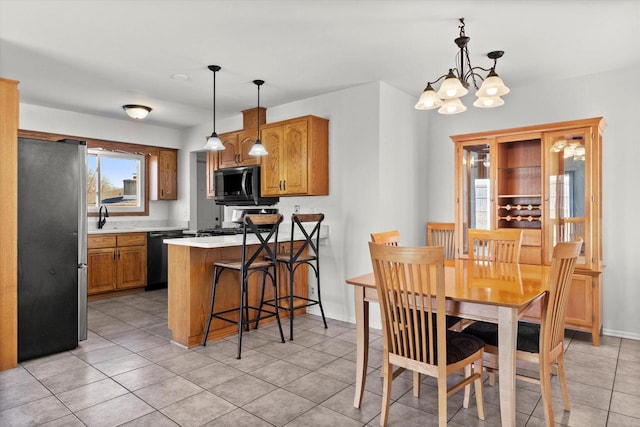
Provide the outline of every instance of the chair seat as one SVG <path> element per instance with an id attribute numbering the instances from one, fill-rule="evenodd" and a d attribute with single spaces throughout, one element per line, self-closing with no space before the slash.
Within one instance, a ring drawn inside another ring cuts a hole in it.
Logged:
<path id="1" fill-rule="evenodd" d="M 484 347 L 485 343 L 477 337 L 460 332 L 447 330 L 446 343 L 447 341 L 447 364 L 452 364 L 465 359 Z"/>
<path id="2" fill-rule="evenodd" d="M 285 262 L 289 263 L 293 261 L 293 256 L 290 254 L 278 254 L 276 257 L 277 261 L 281 262 Z M 317 257 L 313 255 L 303 254 L 302 254 L 294 261 L 299 262 L 301 262 L 312 261 L 317 259 Z"/>
<path id="3" fill-rule="evenodd" d="M 219 260 L 213 265 L 220 267 L 237 270 L 240 270 L 242 267 L 242 260 Z M 261 269 L 273 265 L 271 261 L 267 260 L 256 260 L 249 266 L 248 270 L 257 269 Z"/>
<path id="4" fill-rule="evenodd" d="M 540 325 L 532 323 L 520 321 L 518 323 L 517 346 L 517 350 L 532 353 L 539 353 Z M 477 322 L 464 329 L 464 333 L 480 338 L 487 344 L 498 347 L 498 328 L 497 324 L 485 322 Z"/>

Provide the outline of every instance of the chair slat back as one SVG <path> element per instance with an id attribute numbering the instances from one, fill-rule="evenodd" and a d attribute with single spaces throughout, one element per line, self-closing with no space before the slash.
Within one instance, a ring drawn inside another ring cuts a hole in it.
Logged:
<path id="1" fill-rule="evenodd" d="M 371 242 L 379 244 L 387 245 L 396 246 L 398 245 L 399 237 L 399 230 L 393 230 L 391 231 L 382 232 L 376 233 L 371 233 Z"/>
<path id="2" fill-rule="evenodd" d="M 490 230 L 468 229 L 469 252 L 469 260 L 499 261 L 497 262 L 519 262 L 522 237 L 522 230 L 518 229 L 506 229 Z"/>
<path id="3" fill-rule="evenodd" d="M 579 256 L 583 242 L 581 238 L 574 242 L 565 242 L 559 243 L 554 247 L 547 285 L 546 305 L 543 307 L 540 343 L 541 354 L 547 354 L 553 349 L 563 344 L 564 339 L 565 321 L 565 317 L 569 294 L 577 258 Z"/>
<path id="4" fill-rule="evenodd" d="M 455 223 L 429 222 L 427 224 L 427 246 L 442 246 L 444 249 L 444 255 L 445 259 L 455 259 Z"/>
<path id="5" fill-rule="evenodd" d="M 369 245 L 382 317 L 384 344 L 390 353 L 419 362 L 432 365 L 447 363 L 445 306 L 444 256 L 442 247 L 403 247 L 383 245 L 372 242 Z"/>
<path id="6" fill-rule="evenodd" d="M 277 250 L 277 237 L 279 226 L 283 219 L 282 214 L 256 214 L 243 216 L 243 249 L 241 261 L 246 270 L 258 257 L 267 257 L 275 263 Z M 247 247 L 247 236 L 254 235 L 259 239 L 259 246 L 252 255 L 249 256 L 246 251 Z"/>

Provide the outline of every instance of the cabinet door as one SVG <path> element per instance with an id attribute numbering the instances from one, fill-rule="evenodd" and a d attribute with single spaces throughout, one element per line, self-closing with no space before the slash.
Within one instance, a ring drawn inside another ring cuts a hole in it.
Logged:
<path id="1" fill-rule="evenodd" d="M 575 327 L 588 330 L 591 326 L 593 322 L 593 286 L 592 277 L 586 275 L 574 274 L 569 295 L 565 319 L 567 327 Z"/>
<path id="2" fill-rule="evenodd" d="M 159 150 L 158 169 L 158 198 L 161 200 L 177 200 L 177 151 L 173 150 L 163 150 Z"/>
<path id="3" fill-rule="evenodd" d="M 282 166 L 281 157 L 281 152 L 283 144 L 284 132 L 283 126 L 264 129 L 261 133 L 262 142 L 269 154 L 262 159 L 261 174 L 261 192 L 262 196 L 279 196 L 283 189 L 281 170 Z"/>
<path id="4" fill-rule="evenodd" d="M 98 249 L 88 249 L 87 254 L 87 293 L 90 295 L 114 290 L 116 279 L 116 248 L 100 248 Z"/>
<path id="5" fill-rule="evenodd" d="M 233 167 L 238 165 L 238 135 L 237 131 L 232 133 L 222 134 L 219 137 L 225 147 L 225 150 L 219 151 L 218 154 L 218 167 L 221 168 Z"/>
<path id="6" fill-rule="evenodd" d="M 238 133 L 238 142 L 239 164 L 243 166 L 256 165 L 260 165 L 261 161 L 261 156 L 251 156 L 248 154 L 251 149 L 255 143 L 257 134 L 257 129 L 249 129 L 251 130 L 242 131 Z"/>
<path id="7" fill-rule="evenodd" d="M 492 159 L 495 159 L 493 140 L 483 139 L 456 144 L 456 171 L 455 175 L 456 183 L 456 218 L 457 242 L 456 257 L 466 257 L 468 253 L 468 243 L 467 234 L 469 228 L 480 229 L 493 229 L 495 220 L 494 193 L 495 174 Z"/>
<path id="8" fill-rule="evenodd" d="M 285 125 L 284 130 L 284 143 L 281 153 L 281 163 L 283 164 L 281 174 L 284 181 L 284 194 L 303 194 L 307 193 L 308 167 L 307 161 L 308 137 L 308 130 L 307 121 L 298 121 Z"/>
<path id="9" fill-rule="evenodd" d="M 546 226 L 545 239 L 545 263 L 550 263 L 553 249 L 558 242 L 573 241 L 579 237 L 585 240 L 576 265 L 580 267 L 591 268 L 593 264 L 590 229 L 591 208 L 590 175 L 591 171 L 589 167 L 591 139 L 588 127 L 566 131 L 550 132 L 545 135 L 546 176 L 545 181 L 545 222 Z"/>
<path id="10" fill-rule="evenodd" d="M 136 287 L 140 287 L 146 285 L 146 271 L 147 267 L 146 256 L 146 246 L 129 246 L 127 247 L 119 247 L 117 250 L 117 288 L 122 289 Z"/>

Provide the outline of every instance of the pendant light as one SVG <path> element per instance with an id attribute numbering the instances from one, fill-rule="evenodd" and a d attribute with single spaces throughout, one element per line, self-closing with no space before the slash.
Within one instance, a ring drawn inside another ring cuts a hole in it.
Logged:
<path id="1" fill-rule="evenodd" d="M 261 142 L 260 137 L 260 86 L 265 82 L 262 80 L 254 80 L 253 83 L 257 86 L 258 90 L 258 96 L 257 119 L 257 138 L 254 144 L 248 154 L 254 156 L 263 156 L 268 154 L 268 153 L 264 146 Z"/>
<path id="2" fill-rule="evenodd" d="M 208 139 L 204 147 L 205 150 L 218 151 L 225 150 L 225 146 L 223 145 L 217 134 L 215 129 L 216 117 L 216 72 L 222 68 L 217 65 L 209 65 L 208 67 L 213 73 L 213 131 L 211 135 Z"/>

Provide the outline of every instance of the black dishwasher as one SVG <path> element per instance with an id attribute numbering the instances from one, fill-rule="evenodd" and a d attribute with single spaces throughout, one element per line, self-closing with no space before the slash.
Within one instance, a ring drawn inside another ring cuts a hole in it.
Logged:
<path id="1" fill-rule="evenodd" d="M 148 232 L 147 237 L 147 285 L 144 290 L 151 290 L 163 288 L 167 287 L 167 274 L 168 258 L 167 254 L 168 250 L 167 245 L 163 243 L 163 239 L 180 238 L 184 237 L 182 230 L 168 230 L 166 231 L 160 231 Z"/>

